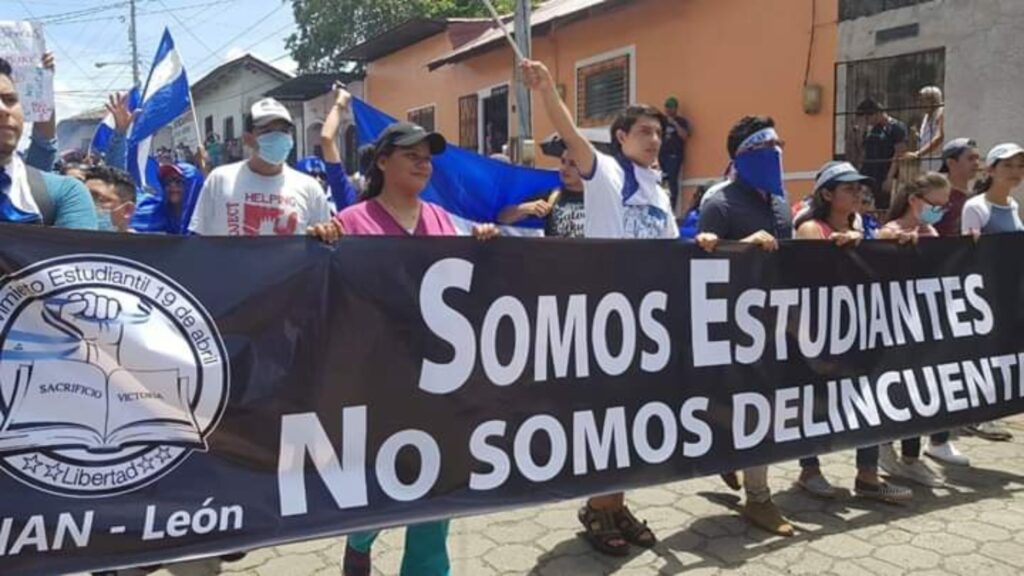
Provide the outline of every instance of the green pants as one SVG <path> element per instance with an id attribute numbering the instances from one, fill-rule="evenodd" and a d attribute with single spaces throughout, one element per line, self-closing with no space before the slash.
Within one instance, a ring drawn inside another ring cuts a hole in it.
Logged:
<path id="1" fill-rule="evenodd" d="M 450 563 L 446 544 L 449 528 L 449 520 L 406 526 L 405 546 L 400 575 L 405 576 L 450 576 Z M 347 542 L 354 550 L 368 554 L 379 532 L 358 532 L 348 536 Z"/>

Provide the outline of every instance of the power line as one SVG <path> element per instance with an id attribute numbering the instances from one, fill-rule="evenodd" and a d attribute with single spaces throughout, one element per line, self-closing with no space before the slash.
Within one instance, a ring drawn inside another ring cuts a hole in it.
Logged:
<path id="1" fill-rule="evenodd" d="M 217 0 L 212 2 L 191 4 L 191 5 L 174 8 L 170 8 L 165 5 L 165 10 L 138 11 L 137 16 L 146 16 L 166 14 L 171 14 L 174 18 L 174 12 L 183 11 L 199 7 L 209 8 L 214 6 L 231 3 L 238 0 Z M 48 23 L 49 26 L 60 26 L 64 25 L 117 20 L 123 20 L 125 16 L 105 16 L 103 17 L 61 20 L 53 23 Z"/>
<path id="2" fill-rule="evenodd" d="M 285 4 L 281 3 L 274 9 L 262 17 L 226 42 L 221 46 L 214 50 L 205 58 L 194 64 L 197 68 L 204 63 L 209 61 L 211 57 L 216 57 L 219 55 L 220 51 L 229 46 L 235 41 L 267 20 L 285 6 Z"/>
<path id="3" fill-rule="evenodd" d="M 89 82 L 95 86 L 95 82 L 90 76 L 78 63 L 71 55 L 71 53 L 64 49 L 62 45 L 57 41 L 55 37 L 51 38 L 55 48 L 59 50 L 80 73 L 87 78 Z M 31 18 L 36 19 L 31 9 L 25 4 L 24 0 L 17 0 L 19 4 Z"/>
<path id="4" fill-rule="evenodd" d="M 167 10 L 175 21 L 179 24 L 186 33 L 199 43 L 199 45 L 206 49 L 209 55 L 215 54 L 214 51 L 183 22 L 178 17 L 173 11 L 168 8 Z M 159 4 L 167 8 L 167 5 L 161 0 L 157 0 Z"/>

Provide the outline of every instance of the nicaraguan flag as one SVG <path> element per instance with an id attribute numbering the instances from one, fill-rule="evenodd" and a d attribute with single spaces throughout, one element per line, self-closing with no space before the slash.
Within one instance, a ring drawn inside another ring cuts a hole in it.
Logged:
<path id="1" fill-rule="evenodd" d="M 445 152 L 434 158 L 434 169 L 431 181 L 423 195 L 424 199 L 437 204 L 453 215 L 476 223 L 496 223 L 500 211 L 508 206 L 534 200 L 561 186 L 558 171 L 534 169 L 503 163 L 450 144 Z M 359 99 L 353 99 L 353 110 L 360 144 L 373 143 L 381 132 L 396 120 Z M 515 227 L 543 229 L 544 221 L 536 217 L 519 222 Z"/>
<path id="2" fill-rule="evenodd" d="M 169 30 L 166 27 L 143 92 L 138 114 L 133 122 L 128 142 L 129 147 L 128 164 L 129 171 L 143 190 L 150 189 L 160 191 L 159 183 L 156 177 L 156 161 L 150 157 L 151 139 L 162 128 L 170 124 L 192 106 L 188 80 L 183 64 L 177 52 Z"/>
<path id="3" fill-rule="evenodd" d="M 91 143 L 90 148 L 91 152 L 103 155 L 107 153 L 109 146 L 111 140 L 115 134 L 115 123 L 113 115 L 108 113 L 102 122 L 98 125 Z M 138 108 L 141 97 L 138 87 L 135 87 L 129 92 L 127 105 L 129 110 L 133 111 Z"/>

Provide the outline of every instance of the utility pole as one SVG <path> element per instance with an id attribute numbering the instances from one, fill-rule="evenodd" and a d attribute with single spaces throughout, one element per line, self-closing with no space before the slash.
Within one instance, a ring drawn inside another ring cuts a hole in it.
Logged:
<path id="1" fill-rule="evenodd" d="M 137 31 L 136 8 L 136 4 L 135 0 L 130 0 L 130 16 L 129 39 L 131 47 L 132 57 L 133 87 L 140 87 L 140 72 L 138 50 Z"/>
<path id="2" fill-rule="evenodd" d="M 515 160 L 521 164 L 523 163 L 525 143 L 533 138 L 532 131 L 532 112 L 531 93 L 522 81 L 520 69 L 516 60 L 515 72 L 516 84 L 516 99 L 518 115 L 518 134 L 514 156 Z M 531 58 L 532 36 L 531 23 L 531 0 L 517 0 L 514 26 L 516 43 L 522 55 L 527 58 Z"/>

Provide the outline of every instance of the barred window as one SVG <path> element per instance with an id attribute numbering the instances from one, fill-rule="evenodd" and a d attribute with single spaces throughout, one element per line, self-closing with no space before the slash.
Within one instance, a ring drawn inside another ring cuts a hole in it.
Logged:
<path id="1" fill-rule="evenodd" d="M 478 117 L 479 97 L 476 93 L 459 98 L 458 104 L 459 110 L 459 146 L 468 150 L 477 151 L 479 147 L 478 128 Z"/>
<path id="2" fill-rule="evenodd" d="M 609 125 L 619 113 L 623 112 L 630 105 L 631 57 L 629 53 L 577 68 L 577 117 L 579 126 L 588 128 Z"/>
<path id="3" fill-rule="evenodd" d="M 409 111 L 407 117 L 408 121 L 417 124 L 432 133 L 435 129 L 435 106 L 428 106 Z"/>

